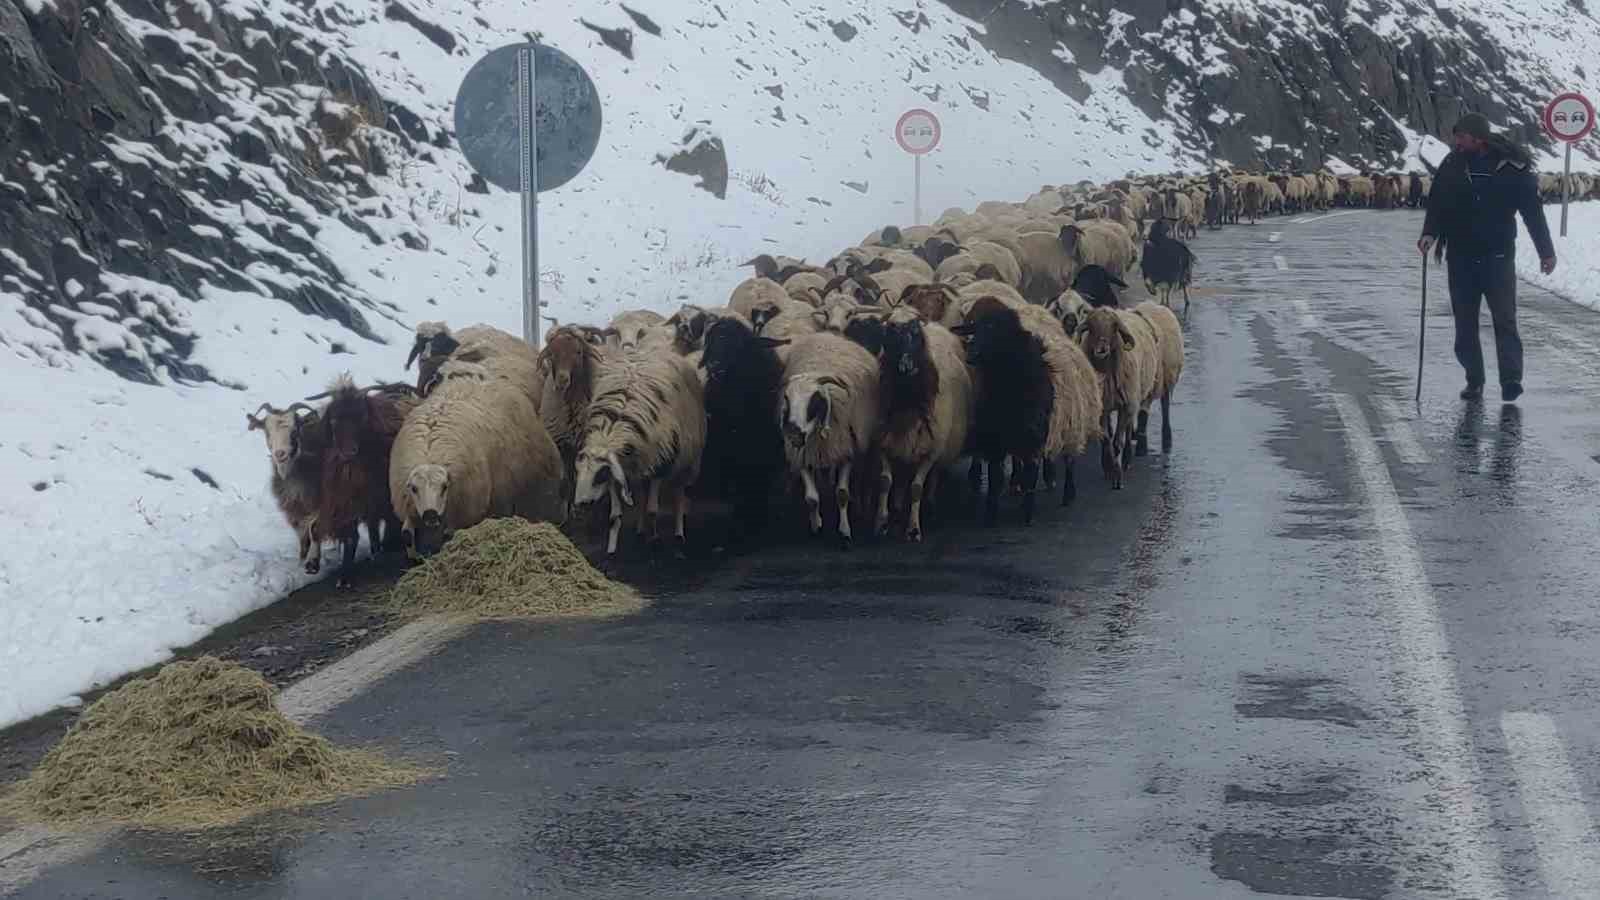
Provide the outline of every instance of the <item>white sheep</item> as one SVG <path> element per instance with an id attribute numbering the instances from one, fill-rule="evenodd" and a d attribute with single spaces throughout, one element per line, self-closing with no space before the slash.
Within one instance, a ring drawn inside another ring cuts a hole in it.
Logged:
<path id="1" fill-rule="evenodd" d="M 1145 301 L 1134 307 L 1131 311 L 1149 322 L 1156 340 L 1157 368 L 1153 386 L 1153 395 L 1145 397 L 1137 420 L 1135 456 L 1142 456 L 1148 453 L 1147 425 L 1153 400 L 1160 399 L 1162 411 L 1162 453 L 1170 452 L 1173 441 L 1173 434 L 1170 422 L 1170 406 L 1172 391 L 1180 379 L 1184 366 L 1184 342 L 1181 325 L 1176 315 L 1167 307 L 1153 301 Z"/>
<path id="2" fill-rule="evenodd" d="M 785 454 L 790 469 L 802 478 L 812 534 L 820 534 L 823 526 L 817 480 L 819 470 L 834 469 L 841 544 L 848 549 L 852 538 L 849 510 L 851 470 L 866 461 L 875 444 L 879 411 L 879 369 L 877 359 L 859 344 L 831 331 L 800 337 L 790 344 L 777 413 L 785 439 Z"/>
<path id="3" fill-rule="evenodd" d="M 1082 350 L 1098 376 L 1102 400 L 1101 427 L 1104 434 L 1101 453 L 1103 470 L 1115 491 L 1123 488 L 1123 471 L 1132 465 L 1136 416 L 1154 393 L 1159 364 L 1156 346 L 1156 333 L 1148 320 L 1129 311 L 1103 307 L 1092 310 L 1080 323 L 1077 336 Z M 1113 415 L 1117 417 L 1115 427 L 1110 423 Z"/>
<path id="4" fill-rule="evenodd" d="M 765 277 L 754 277 L 741 282 L 733 291 L 727 306 L 747 318 L 755 306 L 763 302 L 781 302 L 791 299 L 781 284 Z"/>
<path id="5" fill-rule="evenodd" d="M 607 334 L 607 344 L 625 350 L 631 350 L 637 348 L 651 330 L 665 322 L 665 317 L 652 310 L 639 309 L 621 312 L 613 317 L 605 330 Z"/>
<path id="6" fill-rule="evenodd" d="M 611 503 L 607 555 L 616 554 L 624 506 L 634 506 L 633 486 L 638 485 L 647 492 L 641 525 L 653 544 L 658 538 L 658 520 L 662 488 L 670 490 L 675 510 L 675 535 L 680 556 L 684 551 L 686 519 L 689 507 L 688 488 L 698 479 L 707 430 L 703 383 L 692 362 L 674 354 L 635 353 L 608 361 L 602 370 L 589 405 L 587 426 L 576 462 L 575 503 L 589 505 L 608 495 Z"/>
<path id="7" fill-rule="evenodd" d="M 395 439 L 390 457 L 389 488 L 408 554 L 414 557 L 435 554 L 450 534 L 489 518 L 516 515 L 532 520 L 563 521 L 559 500 L 563 478 L 560 455 L 525 392 L 498 380 L 451 379 L 441 384 L 406 417 Z"/>

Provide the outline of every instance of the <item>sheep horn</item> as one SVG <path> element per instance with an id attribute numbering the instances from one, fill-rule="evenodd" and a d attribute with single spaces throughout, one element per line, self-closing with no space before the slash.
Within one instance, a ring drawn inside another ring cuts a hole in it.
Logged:
<path id="1" fill-rule="evenodd" d="M 431 339 L 431 336 L 418 335 L 415 340 L 403 368 L 407 371 L 420 355 Z"/>
<path id="2" fill-rule="evenodd" d="M 307 397 L 303 400 L 310 401 L 329 398 L 333 392 L 332 390 L 324 391 Z"/>
<path id="3" fill-rule="evenodd" d="M 252 418 L 259 417 L 263 411 L 274 414 L 280 413 L 284 411 L 272 406 L 269 402 L 263 402 L 253 414 L 246 414 Z"/>
<path id="4" fill-rule="evenodd" d="M 303 410 L 314 415 L 318 411 L 308 404 L 299 401 L 292 403 L 284 412 L 297 412 Z"/>

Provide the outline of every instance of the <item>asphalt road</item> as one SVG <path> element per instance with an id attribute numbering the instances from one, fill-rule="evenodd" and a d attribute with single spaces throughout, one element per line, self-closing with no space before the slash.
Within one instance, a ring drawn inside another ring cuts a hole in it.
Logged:
<path id="1" fill-rule="evenodd" d="M 1080 501 L 1021 528 L 1013 501 L 995 530 L 944 520 L 922 546 L 866 544 L 849 553 L 797 540 L 663 583 L 646 613 L 614 622 L 477 626 L 330 710 L 315 726 L 329 737 L 445 762 L 447 776 L 417 787 L 266 819 L 223 835 L 118 835 L 19 879 L 30 850 L 0 856 L 23 897 L 433 898 L 438 897 L 1243 897 L 1261 894 L 1352 897 L 1594 897 L 1600 889 L 1600 848 L 1594 830 L 1600 739 L 1595 498 L 1600 497 L 1600 316 L 1523 286 L 1528 393 L 1513 407 L 1499 404 L 1486 311 L 1489 399 L 1461 402 L 1442 271 L 1434 270 L 1424 401 L 1413 405 L 1419 275 L 1416 213 L 1353 212 L 1281 219 L 1200 235 L 1201 264 L 1171 455 L 1140 460 L 1123 492 L 1107 491 L 1093 459 L 1079 462 Z"/>

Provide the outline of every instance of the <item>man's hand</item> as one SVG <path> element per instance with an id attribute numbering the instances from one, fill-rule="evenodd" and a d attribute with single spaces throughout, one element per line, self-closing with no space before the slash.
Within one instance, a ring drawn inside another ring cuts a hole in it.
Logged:
<path id="1" fill-rule="evenodd" d="M 1435 236 L 1423 234 L 1417 243 L 1420 255 L 1426 257 L 1436 241 Z"/>
<path id="2" fill-rule="evenodd" d="M 1553 256 L 1541 259 L 1540 268 L 1542 273 L 1547 275 L 1553 272 L 1557 265 L 1557 258 Z"/>

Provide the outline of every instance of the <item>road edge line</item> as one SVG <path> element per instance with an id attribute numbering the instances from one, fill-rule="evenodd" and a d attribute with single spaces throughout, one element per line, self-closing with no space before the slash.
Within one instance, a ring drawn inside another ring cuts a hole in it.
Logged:
<path id="1" fill-rule="evenodd" d="M 1417 547 L 1391 476 L 1361 408 L 1352 395 L 1334 394 L 1332 399 L 1344 427 L 1346 441 L 1374 526 L 1379 533 L 1379 553 L 1392 600 L 1384 607 L 1393 619 L 1394 655 L 1415 704 L 1417 736 L 1433 772 L 1431 798 L 1439 811 L 1434 826 L 1445 838 L 1449 851 L 1453 895 L 1482 899 L 1506 897 L 1506 890 L 1495 860 L 1498 853 L 1484 799 L 1477 788 L 1479 777 L 1467 719 L 1448 653 L 1448 643 Z"/>
<path id="2" fill-rule="evenodd" d="M 1534 836 L 1546 889 L 1556 898 L 1600 898 L 1600 884 L 1594 880 L 1600 871 L 1600 843 L 1555 721 L 1547 714 L 1525 711 L 1507 711 L 1501 714 L 1501 723 L 1524 812 Z"/>

